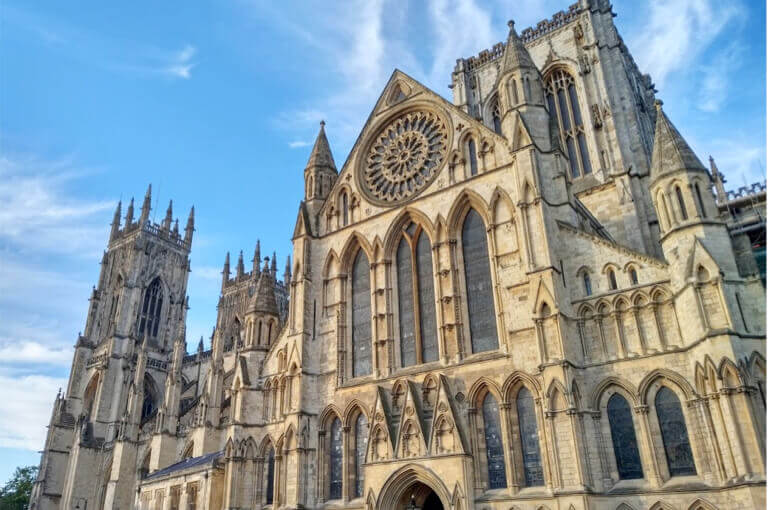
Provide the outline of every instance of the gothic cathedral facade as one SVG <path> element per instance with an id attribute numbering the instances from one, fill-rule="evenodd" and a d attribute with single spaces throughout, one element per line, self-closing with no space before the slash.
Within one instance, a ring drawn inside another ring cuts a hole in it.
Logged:
<path id="1" fill-rule="evenodd" d="M 616 29 L 609 0 L 583 0 L 519 35 L 511 21 L 507 40 L 471 58 L 459 58 L 452 75 L 452 103 L 398 70 L 392 74 L 342 168 L 337 168 L 322 124 L 304 173 L 305 188 L 292 236 L 294 255 L 279 278 L 275 257 L 263 259 L 258 245 L 248 272 L 241 252 L 233 276 L 227 254 L 211 349 L 187 353 L 185 329 L 194 208 L 182 233 L 170 205 L 162 224 L 150 221 L 151 188 L 136 220 L 132 200 L 125 216 L 118 205 L 83 333 L 77 340 L 68 388 L 55 403 L 30 509 L 157 510 L 319 508 L 380 510 L 699 509 L 765 508 L 765 295 L 756 260 L 715 200 L 711 175 L 665 113 L 648 75 L 641 74 Z"/>

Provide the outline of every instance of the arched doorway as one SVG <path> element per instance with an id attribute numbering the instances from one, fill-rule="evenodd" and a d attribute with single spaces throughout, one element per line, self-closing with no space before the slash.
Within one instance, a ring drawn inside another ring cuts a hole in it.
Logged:
<path id="1" fill-rule="evenodd" d="M 455 510 L 461 508 L 460 503 L 452 503 L 452 499 L 443 482 L 434 472 L 419 465 L 411 464 L 401 468 L 391 475 L 389 479 L 383 486 L 375 505 L 369 504 L 370 508 L 385 510 Z"/>
<path id="2" fill-rule="evenodd" d="M 395 509 L 398 510 L 445 510 L 439 497 L 432 488 L 425 484 L 420 482 L 416 482 L 404 491 Z"/>

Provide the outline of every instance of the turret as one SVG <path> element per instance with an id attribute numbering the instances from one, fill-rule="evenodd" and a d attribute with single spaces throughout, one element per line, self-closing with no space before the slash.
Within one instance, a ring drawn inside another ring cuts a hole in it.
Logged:
<path id="1" fill-rule="evenodd" d="M 244 265 L 243 254 L 242 249 L 239 254 L 238 260 L 236 268 L 236 279 L 239 279 L 238 280 L 243 277 L 244 273 Z"/>
<path id="2" fill-rule="evenodd" d="M 191 245 L 192 240 L 194 231 L 194 222 L 195 210 L 193 205 L 189 214 L 187 224 L 185 229 L 185 233 L 184 240 L 187 245 Z"/>
<path id="3" fill-rule="evenodd" d="M 141 214 L 139 222 L 142 225 L 146 224 L 149 219 L 149 216 L 151 208 L 151 183 L 148 187 L 142 206 Z"/>
<path id="4" fill-rule="evenodd" d="M 276 256 L 276 252 L 273 252 L 273 255 L 271 261 L 271 275 L 273 279 L 276 279 L 277 273 Z"/>
<path id="5" fill-rule="evenodd" d="M 116 208 L 111 225 L 110 241 L 115 239 L 120 229 L 121 204 L 121 201 L 119 201 Z"/>
<path id="6" fill-rule="evenodd" d="M 321 121 L 319 131 L 307 164 L 304 171 L 305 185 L 305 200 L 311 213 L 317 212 L 328 194 L 338 174 L 325 131 L 325 122 Z"/>
<path id="7" fill-rule="evenodd" d="M 131 197 L 125 218 L 125 227 L 128 228 L 132 226 L 134 215 L 134 199 L 135 198 Z"/>
<path id="8" fill-rule="evenodd" d="M 256 330 L 246 339 L 248 346 L 264 348 L 268 348 L 278 331 L 279 315 L 275 293 L 275 285 L 274 274 L 270 267 L 270 259 L 265 257 L 264 267 L 259 276 L 254 294 L 250 299 L 246 311 L 246 315 L 256 326 Z"/>
<path id="9" fill-rule="evenodd" d="M 225 258 L 224 266 L 222 272 L 222 292 L 229 280 L 230 274 L 230 255 L 228 251 Z"/>
<path id="10" fill-rule="evenodd" d="M 716 198 L 717 202 L 722 203 L 727 202 L 727 193 L 724 186 L 725 182 L 727 182 L 723 174 L 719 170 L 714 159 L 710 154 L 709 158 L 711 175 L 712 180 L 713 180 L 716 192 Z"/>
<path id="11" fill-rule="evenodd" d="M 171 200 L 167 209 L 166 214 L 166 215 L 163 222 L 162 227 L 164 230 L 169 231 L 173 220 L 172 215 L 173 215 L 172 206 L 172 200 Z"/>
<path id="12" fill-rule="evenodd" d="M 496 86 L 499 119 L 494 118 L 494 124 L 501 128 L 501 133 L 517 147 L 533 142 L 542 150 L 549 151 L 559 146 L 557 126 L 554 115 L 547 111 L 542 77 L 516 30 L 514 21 L 508 21 L 509 33 L 500 66 L 499 77 Z"/>
<path id="13" fill-rule="evenodd" d="M 287 256 L 286 261 L 283 278 L 284 280 L 284 284 L 286 288 L 290 285 L 291 279 L 291 260 L 290 256 L 291 255 Z"/>
<path id="14" fill-rule="evenodd" d="M 260 240 L 257 240 L 254 252 L 254 256 L 252 261 L 253 267 L 253 271 L 252 275 L 254 278 L 258 278 L 260 270 L 261 257 L 260 244 Z"/>

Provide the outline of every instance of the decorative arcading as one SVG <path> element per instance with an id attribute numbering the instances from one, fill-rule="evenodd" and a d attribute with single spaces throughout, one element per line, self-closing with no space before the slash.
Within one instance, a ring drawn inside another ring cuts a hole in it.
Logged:
<path id="1" fill-rule="evenodd" d="M 551 19 L 546 19 L 541 21 L 534 27 L 529 27 L 523 30 L 520 35 L 521 40 L 527 44 L 576 20 L 581 11 L 577 2 L 568 7 L 567 11 L 560 11 L 554 14 Z M 489 49 L 482 50 L 477 56 L 470 57 L 464 60 L 468 70 L 473 70 L 489 62 L 494 61 L 502 56 L 506 45 L 502 42 L 498 42 Z"/>

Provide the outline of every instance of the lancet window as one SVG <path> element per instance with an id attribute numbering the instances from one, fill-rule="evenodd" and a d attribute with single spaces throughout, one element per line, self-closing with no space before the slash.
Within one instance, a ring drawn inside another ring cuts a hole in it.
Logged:
<path id="1" fill-rule="evenodd" d="M 464 221 L 462 231 L 462 244 L 467 307 L 472 352 L 480 352 L 498 349 L 498 342 L 493 293 L 489 260 L 488 246 L 485 225 L 481 217 L 474 209 L 470 209 Z"/>
<path id="2" fill-rule="evenodd" d="M 139 337 L 143 339 L 145 332 L 151 338 L 156 338 L 158 334 L 163 301 L 163 294 L 161 282 L 159 278 L 155 278 L 146 290 L 140 314 L 139 331 Z"/>
<path id="3" fill-rule="evenodd" d="M 371 304 L 370 281 L 370 268 L 368 260 L 363 250 L 358 250 L 352 269 L 351 301 L 352 317 L 351 339 L 352 347 L 352 373 L 353 377 L 369 375 L 372 369 L 371 346 Z"/>
<path id="4" fill-rule="evenodd" d="M 591 173 L 592 169 L 585 134 L 585 130 L 574 79 L 569 73 L 562 69 L 556 69 L 546 77 L 547 101 L 550 115 L 556 115 L 559 125 L 562 142 L 567 152 L 570 164 L 572 177 L 576 178 Z"/>

